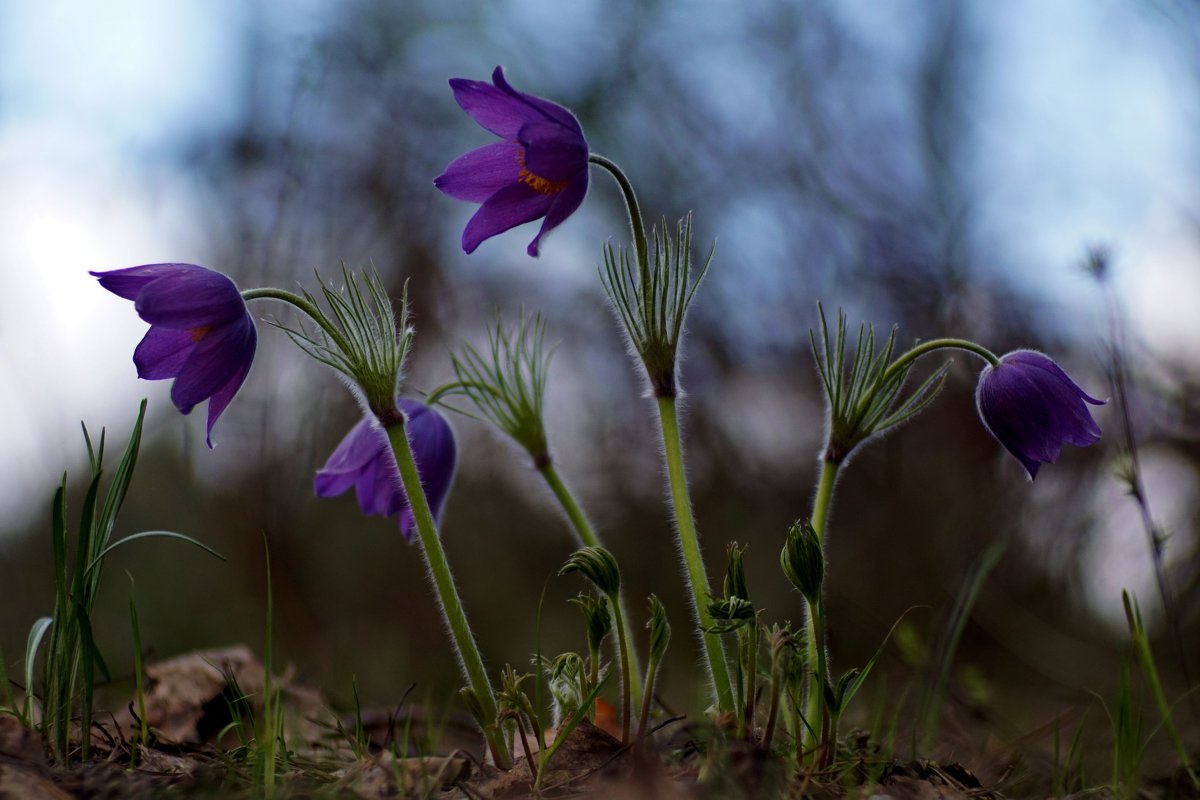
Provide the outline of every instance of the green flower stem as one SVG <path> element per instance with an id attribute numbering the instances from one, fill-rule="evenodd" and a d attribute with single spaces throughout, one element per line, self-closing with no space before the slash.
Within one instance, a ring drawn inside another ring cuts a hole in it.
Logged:
<path id="1" fill-rule="evenodd" d="M 840 465 L 837 461 L 825 460 L 823 464 L 815 499 L 811 522 L 813 528 L 824 546 L 824 533 Z M 826 680 L 827 658 L 824 638 L 823 621 L 818 619 L 811 603 L 806 603 L 807 622 L 805 628 L 806 664 L 817 666 L 821 681 Z M 815 745 L 820 728 L 823 703 L 822 685 L 808 677 L 809 689 L 807 694 L 806 717 L 810 728 L 804 732 L 804 739 Z"/>
<path id="2" fill-rule="evenodd" d="M 405 419 L 401 417 L 400 421 L 384 428 L 396 459 L 405 492 L 414 516 L 423 555 L 446 623 L 449 628 L 460 667 L 482 706 L 484 720 L 496 720 L 497 703 L 480 654 L 461 603 L 439 535 L 422 486 L 407 435 Z M 492 722 L 484 725 L 484 732 L 499 767 L 507 769 L 511 763 L 508 747 L 498 726 Z"/>
<path id="3" fill-rule="evenodd" d="M 642 699 L 638 725 L 635 740 L 640 741 L 646 736 L 653 696 L 654 687 L 661 661 L 652 656 L 647 666 L 647 671 Z"/>
<path id="4" fill-rule="evenodd" d="M 805 722 L 801 712 L 801 707 L 803 703 L 803 698 L 789 694 L 790 718 L 793 731 L 793 740 L 795 747 L 795 753 L 796 765 L 799 770 L 803 771 L 805 749 L 804 742 L 807 738 Z"/>
<path id="5" fill-rule="evenodd" d="M 303 297 L 294 293 L 274 288 L 260 288 L 242 291 L 241 295 L 244 301 L 249 301 L 259 299 L 273 299 L 288 303 L 302 311 L 323 329 L 341 352 L 346 353 L 355 352 L 349 342 L 341 332 L 329 322 L 328 318 L 312 303 Z"/>
<path id="6" fill-rule="evenodd" d="M 900 356 L 884 371 L 879 382 L 881 386 L 891 377 L 922 356 L 940 349 L 956 349 L 970 352 L 981 357 L 994 367 L 999 364 L 999 357 L 983 346 L 968 340 L 952 338 L 940 338 L 918 344 Z"/>
<path id="7" fill-rule="evenodd" d="M 769 692 L 770 701 L 768 706 L 767 723 L 762 743 L 765 750 L 770 752 L 777 724 L 780 701 L 782 690 L 782 669 L 777 659 L 773 659 Z"/>
<path id="8" fill-rule="evenodd" d="M 745 706 L 745 688 L 743 664 L 745 653 L 745 646 L 744 631 L 740 630 L 735 635 L 735 646 L 734 673 L 731 677 L 733 688 L 733 704 L 735 720 L 735 734 L 738 739 L 742 739 L 746 737 Z"/>
<path id="9" fill-rule="evenodd" d="M 824 545 L 824 532 L 829 508 L 831 503 L 834 486 L 836 482 L 840 463 L 828 460 L 823 462 L 822 470 L 819 480 L 812 516 L 810 522 L 820 541 Z"/>
<path id="10" fill-rule="evenodd" d="M 559 502 L 575 530 L 580 540 L 585 546 L 594 547 L 602 546 L 580 506 L 553 466 L 552 460 L 547 459 L 537 465 L 539 471 Z M 632 672 L 632 702 L 636 707 L 641 701 L 641 675 L 637 651 L 631 632 L 626 628 L 615 644 L 617 651 L 617 657 L 621 658 L 620 647 L 623 646 L 629 655 Z M 613 605 L 623 618 L 629 619 L 622 592 Z"/>
<path id="11" fill-rule="evenodd" d="M 759 646 L 758 623 L 757 617 L 746 632 L 743 652 L 744 662 L 744 677 L 745 681 L 743 718 L 747 733 L 752 735 L 756 708 L 758 654 Z"/>
<path id="12" fill-rule="evenodd" d="M 679 547 L 685 564 L 688 582 L 692 595 L 693 611 L 700 631 L 705 631 L 714 624 L 707 608 L 710 588 L 701 553 L 687 486 L 675 399 L 671 397 L 657 397 L 670 488 L 674 507 Z M 711 687 L 716 697 L 718 709 L 722 711 L 734 710 L 731 687 L 724 649 L 720 639 L 715 633 L 702 633 Z"/>
<path id="13" fill-rule="evenodd" d="M 583 545 L 591 547 L 598 547 L 602 546 L 580 506 L 570 491 L 566 486 L 550 461 L 538 464 L 538 469 L 562 507 Z"/>
<path id="14" fill-rule="evenodd" d="M 632 711 L 631 696 L 634 691 L 631 683 L 630 654 L 625 644 L 626 638 L 626 628 L 618 596 L 610 596 L 618 636 L 622 676 L 622 743 L 627 744 L 630 739 L 631 715 Z"/>
<path id="15" fill-rule="evenodd" d="M 593 153 L 589 155 L 589 162 L 607 170 L 618 185 L 622 193 L 629 215 L 632 237 L 636 250 L 640 275 L 645 279 L 647 274 L 648 256 L 648 249 L 644 223 L 637 198 L 631 183 L 620 168 L 612 161 L 602 156 Z"/>
<path id="16" fill-rule="evenodd" d="M 829 711 L 825 704 L 824 687 L 828 680 L 828 659 L 825 641 L 824 606 L 823 600 L 819 598 L 814 611 L 810 606 L 814 636 L 818 644 L 816 651 L 817 661 L 815 686 L 812 694 L 815 698 L 815 708 L 810 695 L 810 706 L 812 710 L 811 724 L 814 728 L 814 734 L 818 739 L 818 764 L 822 767 L 828 766 L 835 744 L 829 741 L 830 736 Z"/>
<path id="17" fill-rule="evenodd" d="M 536 783 L 537 779 L 537 763 L 533 758 L 530 748 L 526 729 L 522 714 L 518 711 L 513 714 L 518 730 L 520 743 L 526 760 L 526 763 L 531 773 L 531 777 Z M 537 724 L 531 721 L 532 726 Z"/>
<path id="18" fill-rule="evenodd" d="M 589 678 L 588 687 L 585 692 L 584 697 L 590 691 L 590 687 L 595 687 L 599 682 L 599 671 L 600 655 L 598 647 L 592 647 L 589 642 Z M 596 720 L 598 709 L 598 700 L 592 703 L 591 715 L 592 721 Z"/>

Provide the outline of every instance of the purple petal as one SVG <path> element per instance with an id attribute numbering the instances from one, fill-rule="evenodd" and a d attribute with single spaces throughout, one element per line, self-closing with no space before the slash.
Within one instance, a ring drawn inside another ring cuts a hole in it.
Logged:
<path id="1" fill-rule="evenodd" d="M 538 257 L 541 238 L 560 224 L 576 210 L 583 203 L 588 187 L 588 173 L 584 171 L 571 181 L 566 188 L 555 197 L 548 210 L 542 225 L 538 233 L 527 248 L 527 254 L 533 257 Z"/>
<path id="2" fill-rule="evenodd" d="M 450 81 L 455 99 L 463 110 L 482 127 L 502 138 L 512 140 L 523 123 L 543 116 L 527 102 L 486 82 L 457 78 Z"/>
<path id="3" fill-rule="evenodd" d="M 174 263 L 158 263 L 102 272 L 90 271 L 89 274 L 99 279 L 102 287 L 125 299 L 136 300 L 138 293 L 151 282 L 159 278 L 172 275 L 178 275 L 196 271 L 209 272 L 206 268 L 194 264 Z"/>
<path id="4" fill-rule="evenodd" d="M 581 125 L 572 113 L 565 108 L 548 100 L 520 92 L 512 88 L 504 76 L 502 67 L 498 66 L 494 70 L 492 78 L 495 86 L 509 96 L 517 99 L 543 116 L 565 127 L 582 139 L 583 134 Z M 529 119 L 535 118 L 530 115 Z"/>
<path id="5" fill-rule="evenodd" d="M 1033 480 L 1041 463 L 1057 461 L 1064 443 L 1085 446 L 1095 443 L 1102 434 L 1084 403 L 1100 404 L 1104 402 L 1089 396 L 1049 357 L 1035 351 L 1021 350 L 1005 355 L 995 367 L 988 367 L 981 374 L 976 396 L 978 410 L 985 426 L 1002 445 L 1019 460 Z"/>
<path id="6" fill-rule="evenodd" d="M 353 488 L 362 514 L 370 516 L 391 516 L 396 514 L 406 505 L 401 490 L 399 476 L 384 432 L 372 420 L 364 419 L 355 425 L 338 446 L 325 465 L 314 477 L 314 491 L 320 497 L 333 497 Z"/>
<path id="7" fill-rule="evenodd" d="M 139 378 L 147 380 L 156 380 L 176 377 L 197 343 L 191 331 L 171 329 L 152 325 L 135 350 L 133 358 Z"/>
<path id="8" fill-rule="evenodd" d="M 546 214 L 553 201 L 553 196 L 542 194 L 523 182 L 501 189 L 485 201 L 468 223 L 462 237 L 462 247 L 467 254 L 472 253 L 484 240 L 524 223 L 534 220 Z"/>
<path id="9" fill-rule="evenodd" d="M 525 167 L 533 174 L 549 181 L 558 182 L 568 181 L 576 177 L 581 171 L 586 172 L 588 165 L 588 148 L 581 136 L 574 135 L 556 123 L 540 121 L 528 123 L 520 129 L 516 140 L 524 147 Z"/>
<path id="10" fill-rule="evenodd" d="M 501 66 L 493 71 L 493 85 L 484 82 L 459 78 L 451 79 L 450 84 L 456 100 L 462 109 L 485 129 L 505 139 L 513 139 L 523 123 L 541 120 L 549 121 L 563 127 L 581 139 L 583 135 L 581 126 L 573 114 L 562 106 L 541 98 L 516 91 L 506 81 Z"/>
<path id="11" fill-rule="evenodd" d="M 1092 405 L 1105 405 L 1107 401 L 1091 397 L 1055 362 L 1045 354 L 1032 350 L 1017 350 L 1005 355 L 1004 358 L 1008 363 L 1021 364 L 1033 369 L 1041 370 L 1048 373 L 1056 379 L 1072 389 L 1074 393 Z"/>
<path id="12" fill-rule="evenodd" d="M 209 448 L 213 448 L 212 439 L 212 430 L 217 420 L 230 403 L 244 382 L 250 370 L 256 349 L 257 333 L 251 321 L 247 320 L 250 338 L 249 354 L 245 356 L 240 367 L 225 385 L 211 396 L 208 406 L 208 415 L 206 431 L 206 442 Z"/>
<path id="13" fill-rule="evenodd" d="M 340 495 L 354 486 L 360 474 L 387 444 L 386 438 L 378 426 L 368 419 L 363 419 L 355 425 L 339 444 L 322 469 L 317 472 L 314 481 L 314 492 L 321 497 L 331 497 Z"/>
<path id="14" fill-rule="evenodd" d="M 171 396 L 173 402 L 181 413 L 188 414 L 193 406 L 211 397 L 224 388 L 241 372 L 248 369 L 256 348 L 256 336 L 253 324 L 247 315 L 241 321 L 212 329 L 200 340 L 180 371 L 172 387 Z"/>
<path id="15" fill-rule="evenodd" d="M 384 447 L 380 449 L 376 457 L 366 465 L 356 484 L 356 493 L 360 508 L 364 514 L 387 517 L 396 515 L 409 506 L 404 495 L 400 475 L 389 446 L 385 441 Z"/>
<path id="16" fill-rule="evenodd" d="M 233 282 L 221 273 L 201 268 L 197 271 L 174 272 L 147 283 L 138 294 L 135 301 L 135 308 L 142 319 L 152 324 L 177 329 L 189 329 L 217 326 L 235 321 L 246 314 L 245 303 Z"/>
<path id="17" fill-rule="evenodd" d="M 409 540 L 415 527 L 413 514 L 404 493 L 386 435 L 373 421 L 362 420 L 343 439 L 314 480 L 314 490 L 318 496 L 329 497 L 343 493 L 353 487 L 361 510 L 366 515 L 397 516 L 402 534 Z M 453 478 L 456 456 L 454 439 L 450 427 L 440 415 L 415 400 L 401 399 L 398 404 L 407 416 L 406 429 L 426 498 L 435 519 L 439 518 Z"/>
<path id="18" fill-rule="evenodd" d="M 516 184 L 519 180 L 521 168 L 520 163 L 521 147 L 513 141 L 501 141 L 471 151 L 451 162 L 443 173 L 434 180 L 435 186 L 447 194 L 458 199 L 473 202 L 483 202 L 504 187 Z"/>
<path id="19" fill-rule="evenodd" d="M 977 404 L 982 421 L 992 434 L 1026 469 L 1031 479 L 1035 477 L 1040 463 L 1057 460 L 1058 452 L 1053 445 L 1047 447 L 1036 432 L 1046 427 L 1046 412 L 1036 395 L 1026 396 L 1028 388 L 1018 385 L 1023 382 L 1021 376 L 1002 369 L 993 370 L 989 367 L 981 378 L 977 395 Z"/>

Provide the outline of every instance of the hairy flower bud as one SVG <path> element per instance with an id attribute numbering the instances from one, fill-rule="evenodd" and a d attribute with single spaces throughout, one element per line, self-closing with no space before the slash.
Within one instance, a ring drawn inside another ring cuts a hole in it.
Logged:
<path id="1" fill-rule="evenodd" d="M 795 522 L 789 530 L 785 544 L 780 555 L 780 562 L 784 573 L 789 580 L 805 597 L 811 603 L 818 603 L 824 578 L 825 565 L 823 551 L 819 536 L 808 520 Z"/>
<path id="2" fill-rule="evenodd" d="M 657 597 L 651 593 L 649 597 L 650 615 L 646 625 L 650 632 L 650 648 L 649 659 L 653 664 L 661 661 L 669 644 L 671 633 L 671 629 L 666 617 L 665 609 Z"/>
<path id="3" fill-rule="evenodd" d="M 621 576 L 615 557 L 603 547 L 584 547 L 572 554 L 557 574 L 562 575 L 578 570 L 595 585 L 603 593 L 614 599 L 620 588 Z"/>
<path id="4" fill-rule="evenodd" d="M 747 548 L 731 541 L 727 547 L 727 569 L 723 587 L 725 597 L 737 597 L 748 601 L 750 599 L 746 582 L 743 557 Z"/>
<path id="5" fill-rule="evenodd" d="M 754 623 L 757 617 L 757 612 L 753 604 L 741 597 L 732 596 L 713 600 L 708 605 L 708 611 L 713 621 L 713 625 L 705 629 L 707 633 L 720 634 L 725 634 L 734 632 Z"/>
<path id="6" fill-rule="evenodd" d="M 610 606 L 607 597 L 587 594 L 581 594 L 569 601 L 579 607 L 584 618 L 589 648 L 593 652 L 598 651 L 603 640 L 612 631 L 613 621 Z"/>

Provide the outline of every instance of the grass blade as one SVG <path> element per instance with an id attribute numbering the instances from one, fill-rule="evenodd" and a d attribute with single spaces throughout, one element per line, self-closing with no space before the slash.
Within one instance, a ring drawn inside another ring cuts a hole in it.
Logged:
<path id="1" fill-rule="evenodd" d="M 191 544 L 203 550 L 213 556 L 223 561 L 227 560 L 223 555 L 201 542 L 187 535 L 171 531 L 156 530 L 139 532 L 123 538 L 109 544 L 101 550 L 87 566 L 85 570 L 90 571 L 100 565 L 104 558 L 115 549 L 125 544 L 139 539 L 150 538 L 167 538 L 180 540 Z"/>
<path id="2" fill-rule="evenodd" d="M 22 715 L 27 725 L 31 715 L 33 694 L 33 676 L 35 660 L 43 637 L 54 621 L 51 617 L 42 617 L 37 620 L 31 628 L 27 641 L 24 666 L 25 686 L 25 701 Z"/>

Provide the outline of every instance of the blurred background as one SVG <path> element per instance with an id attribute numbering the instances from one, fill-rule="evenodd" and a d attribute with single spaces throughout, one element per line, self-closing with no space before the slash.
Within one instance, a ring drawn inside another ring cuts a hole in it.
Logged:
<path id="1" fill-rule="evenodd" d="M 683 377 L 688 468 L 711 577 L 719 585 L 725 542 L 745 542 L 751 589 L 768 622 L 800 618 L 800 604 L 776 566 L 787 525 L 809 511 L 824 420 L 808 340 L 818 301 L 885 329 L 898 323 L 901 344 L 941 336 L 971 337 L 998 352 L 1029 346 L 1049 351 L 1092 395 L 1112 396 L 1105 369 L 1113 308 L 1123 318 L 1132 386 L 1130 405 L 1151 514 L 1168 534 L 1164 555 L 1187 653 L 1196 669 L 1200 339 L 1200 113 L 1200 9 L 1174 0 L 967 2 L 693 2 L 626 0 L 451 5 L 440 0 L 313 2 L 0 1 L 0 410 L 0 649 L 16 666 L 31 622 L 53 606 L 48 503 L 65 469 L 77 501 L 87 465 L 78 423 L 107 428 L 112 452 L 126 441 L 141 396 L 151 402 L 140 466 L 116 535 L 171 528 L 222 551 L 226 564 L 176 542 L 150 541 L 113 554 L 95 624 L 115 674 L 130 674 L 127 569 L 135 578 L 143 641 L 155 657 L 243 641 L 261 651 L 266 593 L 263 535 L 270 541 L 276 656 L 344 708 L 355 676 L 365 705 L 393 705 L 413 682 L 418 697 L 444 704 L 459 683 L 418 554 L 387 520 L 362 518 L 353 499 L 317 500 L 311 479 L 358 414 L 342 384 L 264 324 L 254 371 L 204 447 L 203 412 L 181 418 L 169 404 L 169 382 L 138 382 L 130 356 L 145 328 L 128 303 L 101 290 L 87 272 L 161 261 L 197 262 L 230 274 L 240 286 L 314 287 L 314 276 L 373 264 L 397 293 L 408 280 L 417 332 L 408 385 L 415 396 L 451 378 L 449 352 L 482 338 L 496 314 L 540 309 L 556 346 L 549 387 L 551 445 L 559 466 L 621 562 L 633 609 L 652 590 L 665 600 L 676 632 L 662 693 L 678 709 L 703 707 L 661 474 L 656 422 L 596 278 L 602 242 L 628 237 L 618 192 L 598 171 L 585 206 L 527 258 L 533 225 L 488 241 L 468 258 L 457 244 L 474 207 L 439 194 L 431 181 L 456 154 L 493 140 L 453 103 L 448 77 L 486 79 L 499 63 L 517 88 L 562 102 L 580 117 L 592 148 L 624 166 L 650 219 L 694 212 L 697 247 L 717 240 L 717 257 L 690 316 Z M 1010 544 L 983 587 L 962 640 L 953 694 L 997 740 L 1009 742 L 1054 720 L 1113 696 L 1127 647 L 1121 588 L 1141 598 L 1172 698 L 1188 683 L 1159 600 L 1140 512 L 1116 476 L 1122 427 L 1112 404 L 1095 412 L 1106 438 L 1089 450 L 1069 449 L 1033 483 L 978 423 L 972 394 L 980 363 L 959 355 L 932 410 L 855 458 L 840 484 L 829 535 L 831 643 L 836 666 L 864 663 L 906 608 L 905 647 L 888 649 L 880 685 L 902 694 L 940 634 L 971 569 L 996 540 Z M 583 583 L 552 576 L 575 544 L 538 475 L 516 450 L 480 422 L 453 415 L 461 466 L 441 527 L 463 597 L 492 668 L 585 645 L 576 610 L 565 602 Z M 1110 252 L 1107 290 L 1082 269 L 1089 250 Z M 258 302 L 256 318 L 287 313 Z"/>

